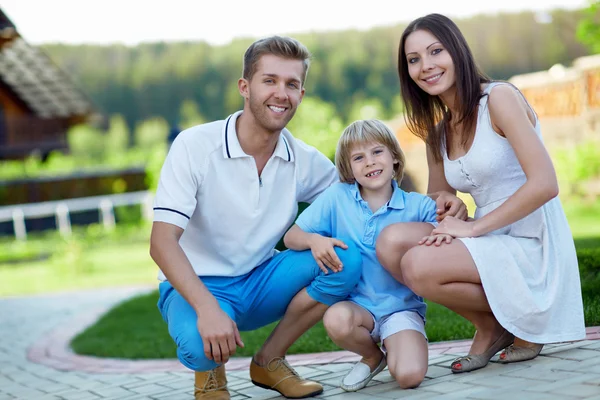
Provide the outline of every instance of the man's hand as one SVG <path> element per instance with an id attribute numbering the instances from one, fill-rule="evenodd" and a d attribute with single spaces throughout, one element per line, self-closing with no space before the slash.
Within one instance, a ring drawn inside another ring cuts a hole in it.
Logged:
<path id="1" fill-rule="evenodd" d="M 329 268 L 334 272 L 338 272 L 342 270 L 343 266 L 334 249 L 335 246 L 345 249 L 349 248 L 345 243 L 338 239 L 325 237 L 317 234 L 313 234 L 310 239 L 309 243 L 312 254 L 320 269 L 326 274 L 328 274 L 327 268 Z"/>
<path id="2" fill-rule="evenodd" d="M 438 214 L 436 218 L 438 222 L 442 221 L 446 216 L 452 216 L 465 221 L 468 217 L 468 211 L 466 206 L 462 200 L 456 196 L 450 193 L 446 192 L 440 192 L 436 199 L 436 204 L 437 208 L 436 213 Z"/>
<path id="3" fill-rule="evenodd" d="M 423 237 L 418 243 L 419 245 L 423 245 L 429 246 L 433 244 L 438 247 L 443 243 L 451 244 L 453 238 L 451 235 L 445 234 L 433 234 Z"/>
<path id="4" fill-rule="evenodd" d="M 230 356 L 234 355 L 236 351 L 236 346 L 244 347 L 236 323 L 217 305 L 216 309 L 208 310 L 203 310 L 197 319 L 197 326 L 204 344 L 204 351 L 207 358 L 220 364 L 225 363 L 229 360 Z"/>

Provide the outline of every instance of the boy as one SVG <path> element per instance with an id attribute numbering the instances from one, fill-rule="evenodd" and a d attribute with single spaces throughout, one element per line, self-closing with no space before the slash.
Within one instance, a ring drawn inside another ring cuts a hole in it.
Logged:
<path id="1" fill-rule="evenodd" d="M 398 187 L 403 175 L 405 160 L 396 138 L 386 125 L 376 120 L 355 121 L 346 128 L 339 141 L 336 156 L 336 164 L 341 182 L 333 185 L 305 210 L 285 236 L 284 241 L 288 248 L 296 250 L 310 249 L 320 268 L 337 270 L 343 266 L 334 250 L 334 246 L 354 245 L 359 248 L 363 257 L 362 276 L 356 289 L 346 300 L 331 307 L 324 316 L 324 323 L 330 337 L 338 346 L 357 353 L 363 357 L 343 379 L 341 386 L 345 391 L 356 391 L 366 386 L 370 380 L 386 366 L 386 354 L 390 373 L 402 388 L 412 388 L 418 386 L 424 378 L 428 364 L 428 349 L 424 325 L 426 306 L 424 301 L 403 284 L 397 282 L 381 265 L 377 259 L 375 245 L 377 236 L 382 229 L 392 223 L 406 222 L 410 231 L 405 234 L 415 246 L 421 238 L 430 234 L 436 222 L 436 203 L 428 197 L 417 193 L 406 193 Z M 381 350 L 377 345 L 380 341 L 383 345 Z"/>

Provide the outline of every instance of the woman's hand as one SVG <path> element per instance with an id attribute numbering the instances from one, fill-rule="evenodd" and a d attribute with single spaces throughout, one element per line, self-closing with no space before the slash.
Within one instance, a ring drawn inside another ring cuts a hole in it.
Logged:
<path id="1" fill-rule="evenodd" d="M 442 220 L 439 224 L 431 233 L 435 235 L 440 234 L 445 234 L 450 235 L 454 237 L 474 237 L 478 236 L 475 232 L 475 221 L 465 221 L 452 216 L 448 216 Z"/>
<path id="2" fill-rule="evenodd" d="M 437 214 L 436 220 L 439 222 L 445 218 L 449 216 L 455 217 L 461 220 L 466 220 L 468 217 L 468 211 L 466 206 L 462 200 L 456 196 L 447 192 L 443 191 L 438 193 L 436 200 Z"/>

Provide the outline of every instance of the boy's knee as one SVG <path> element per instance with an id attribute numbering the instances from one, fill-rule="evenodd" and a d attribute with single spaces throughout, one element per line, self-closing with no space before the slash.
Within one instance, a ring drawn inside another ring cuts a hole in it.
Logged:
<path id="1" fill-rule="evenodd" d="M 174 336 L 174 340 L 177 346 L 177 354 L 181 363 L 188 368 L 195 371 L 207 371 L 216 368 L 218 364 L 207 358 L 204 352 L 204 347 L 202 339 L 199 334 L 195 324 L 190 324 L 189 329 L 182 330 L 178 334 Z"/>
<path id="2" fill-rule="evenodd" d="M 346 308 L 335 305 L 327 310 L 323 318 L 323 323 L 328 334 L 333 339 L 342 339 L 350 335 L 353 328 L 352 319 L 352 311 Z"/>
<path id="3" fill-rule="evenodd" d="M 421 384 L 424 379 L 427 370 L 423 370 L 416 365 L 410 366 L 406 365 L 404 366 L 400 366 L 393 364 L 388 364 L 388 366 L 390 373 L 394 378 L 400 387 L 404 389 L 416 388 Z"/>

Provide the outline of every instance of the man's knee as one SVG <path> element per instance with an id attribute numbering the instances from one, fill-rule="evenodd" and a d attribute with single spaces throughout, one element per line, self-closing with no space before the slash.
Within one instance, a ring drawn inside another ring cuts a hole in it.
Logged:
<path id="1" fill-rule="evenodd" d="M 345 282 L 347 282 L 349 289 L 353 289 L 359 281 L 362 271 L 362 256 L 360 250 L 350 241 L 341 239 L 347 244 L 348 248 L 346 250 L 335 246 L 335 250 L 343 266 L 342 271 L 338 272 Z"/>
<path id="2" fill-rule="evenodd" d="M 202 339 L 199 334 L 195 321 L 188 323 L 172 335 L 177 347 L 177 354 L 180 361 L 186 367 L 195 371 L 207 371 L 215 368 L 219 365 L 206 357 L 204 350 L 204 345 Z"/>

